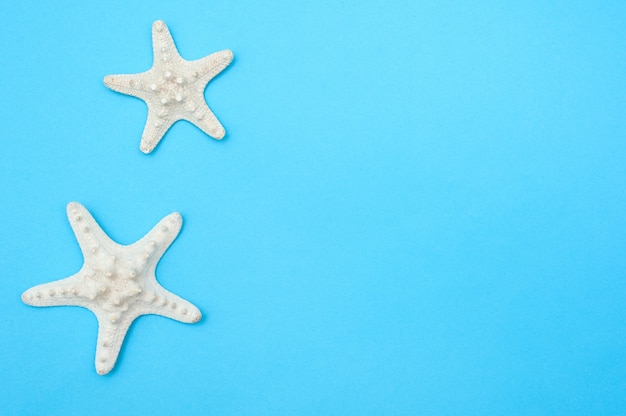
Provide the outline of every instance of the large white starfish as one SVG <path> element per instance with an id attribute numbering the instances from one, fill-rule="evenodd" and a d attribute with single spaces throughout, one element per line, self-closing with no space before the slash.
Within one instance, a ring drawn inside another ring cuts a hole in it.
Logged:
<path id="1" fill-rule="evenodd" d="M 204 98 L 204 91 L 208 82 L 228 66 L 234 57 L 231 50 L 223 50 L 194 61 L 188 61 L 182 58 L 177 50 L 166 24 L 162 21 L 155 21 L 152 27 L 152 34 L 154 61 L 151 69 L 143 73 L 128 75 L 109 75 L 104 78 L 104 82 L 107 87 L 121 93 L 137 97 L 145 101 L 148 107 L 148 116 L 141 140 L 140 149 L 145 153 L 150 153 L 157 145 L 169 128 L 177 121 L 183 119 L 193 123 L 210 136 L 219 140 L 225 136 L 225 130 L 208 106 Z"/>
<path id="2" fill-rule="evenodd" d="M 34 306 L 82 306 L 92 311 L 98 319 L 98 334 L 95 363 L 96 371 L 102 375 L 111 371 L 114 366 L 128 328 L 137 317 L 147 314 L 161 315 L 184 323 L 195 323 L 201 319 L 201 313 L 193 304 L 166 290 L 156 281 L 155 272 L 158 261 L 177 236 L 182 225 L 182 219 L 179 213 L 173 213 L 165 217 L 145 237 L 130 245 L 120 245 L 109 238 L 83 205 L 72 201 L 67 207 L 68 218 L 84 257 L 84 264 L 79 272 L 67 278 L 36 286 L 25 291 L 22 295 L 23 303 Z"/>

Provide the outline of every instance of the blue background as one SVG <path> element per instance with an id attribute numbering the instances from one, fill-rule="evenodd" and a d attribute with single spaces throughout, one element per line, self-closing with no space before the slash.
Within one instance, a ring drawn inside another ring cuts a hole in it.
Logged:
<path id="1" fill-rule="evenodd" d="M 132 2 L 116 0 L 93 6 L 79 0 L 38 3 L 2 1 L 0 20 L 0 114 L 1 269 L 0 414 L 21 414 L 408 415 L 613 415 L 626 413 L 626 4 L 622 1 L 374 1 L 346 2 L 172 1 Z M 114 372 L 99 377 L 93 367 L 97 322 L 89 310 L 78 308 L 31 308 L 21 303 L 20 294 L 28 287 L 74 274 L 83 260 L 64 213 L 68 201 L 83 202 L 113 239 L 126 245 L 143 236 L 160 218 L 175 210 L 183 214 L 184 228 L 156 270 L 161 285 L 198 305 L 206 317 L 197 325 L 186 325 L 157 316 L 140 317 L 130 329 Z M 159 18 L 167 22 L 183 58 L 196 59 L 227 47 L 235 52 L 235 62 L 208 86 L 204 96 L 228 132 L 223 142 L 214 141 L 188 122 L 176 123 L 151 156 L 138 151 L 147 111 L 142 101 L 107 90 L 102 81 L 107 74 L 141 72 L 152 67 L 151 23 Z"/>

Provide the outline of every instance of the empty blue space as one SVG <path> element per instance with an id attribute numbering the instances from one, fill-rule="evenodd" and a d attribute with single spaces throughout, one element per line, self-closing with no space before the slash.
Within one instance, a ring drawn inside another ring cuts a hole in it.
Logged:
<path id="1" fill-rule="evenodd" d="M 62 415 L 617 415 L 626 413 L 626 5 L 620 1 L 408 1 L 221 1 L 63 2 L 1 2 L 0 151 L 0 321 L 0 413 Z M 191 326 L 157 316 L 142 316 L 132 325 L 113 373 L 99 377 L 94 368 L 97 321 L 90 311 L 75 307 L 34 308 L 21 303 L 20 293 L 32 286 L 70 276 L 82 267 L 82 255 L 65 215 L 65 206 L 73 200 L 84 204 L 111 238 L 124 245 L 138 240 L 165 215 L 178 210 L 183 218 L 183 229 L 156 269 L 161 285 L 197 305 L 205 318 Z M 182 56 L 190 61 L 226 48 L 234 51 L 234 62 L 207 86 L 205 99 L 228 133 L 218 142 L 187 122 L 177 122 L 150 156 L 138 150 L 148 108 L 141 100 L 110 91 L 102 84 L 105 75 L 143 72 L 152 66 L 151 24 L 164 19 Z"/>

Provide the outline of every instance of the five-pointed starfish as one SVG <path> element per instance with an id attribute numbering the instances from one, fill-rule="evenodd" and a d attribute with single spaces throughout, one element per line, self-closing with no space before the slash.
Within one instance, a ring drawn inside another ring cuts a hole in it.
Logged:
<path id="1" fill-rule="evenodd" d="M 152 28 L 154 62 L 152 68 L 144 73 L 128 75 L 109 75 L 104 78 L 105 85 L 111 89 L 121 93 L 137 97 L 145 101 L 148 107 L 148 116 L 141 140 L 140 149 L 145 153 L 150 153 L 157 145 L 169 128 L 177 121 L 183 119 L 193 123 L 210 136 L 218 140 L 224 138 L 225 130 L 205 102 L 204 91 L 208 82 L 228 66 L 233 58 L 233 53 L 229 50 L 220 51 L 194 61 L 187 61 L 180 56 L 168 29 L 163 21 L 156 21 Z"/>
<path id="2" fill-rule="evenodd" d="M 187 323 L 195 323 L 201 319 L 201 313 L 193 304 L 166 290 L 156 281 L 155 272 L 158 261 L 177 236 L 182 225 L 182 219 L 179 213 L 173 213 L 165 217 L 145 237 L 130 245 L 120 245 L 109 238 L 86 209 L 80 203 L 72 202 L 67 207 L 68 218 L 84 257 L 84 264 L 79 272 L 67 278 L 36 286 L 24 292 L 22 298 L 24 303 L 34 306 L 81 306 L 90 310 L 96 315 L 99 325 L 95 364 L 97 372 L 102 375 L 111 371 L 114 366 L 128 328 L 137 317 L 147 314 L 157 314 Z"/>

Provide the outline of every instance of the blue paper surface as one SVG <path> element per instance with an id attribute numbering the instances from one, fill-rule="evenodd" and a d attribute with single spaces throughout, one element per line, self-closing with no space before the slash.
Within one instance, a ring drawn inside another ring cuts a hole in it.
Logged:
<path id="1" fill-rule="evenodd" d="M 365 1 L 355 2 L 153 1 L 143 4 L 114 0 L 100 3 L 60 1 L 46 3 L 4 2 L 0 16 L 0 115 L 1 271 L 0 414 L 301 415 L 612 415 L 626 412 L 626 6 L 625 2 Z M 160 262 L 156 276 L 163 286 L 198 305 L 205 317 L 199 324 L 187 325 L 156 316 L 140 317 L 130 329 L 114 372 L 101 378 L 93 367 L 97 327 L 94 315 L 82 307 L 32 308 L 21 303 L 20 295 L 28 287 L 72 275 L 82 266 L 82 256 L 65 216 L 65 205 L 72 200 L 83 203 L 113 240 L 131 244 L 171 211 L 183 215 L 183 231 Z M 141 154 L 139 144 L 147 112 L 144 102 L 106 89 L 104 75 L 141 72 L 152 67 L 151 23 L 159 18 L 167 22 L 181 55 L 191 61 L 227 47 L 235 53 L 234 63 L 208 85 L 204 97 L 228 132 L 225 140 L 215 141 L 187 122 L 175 123 L 152 155 Z"/>

